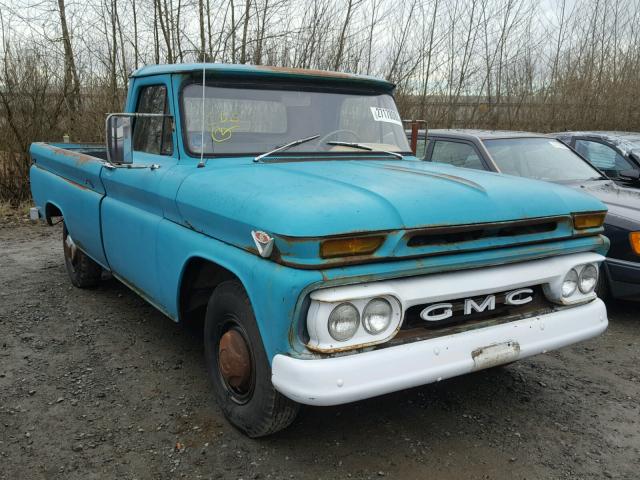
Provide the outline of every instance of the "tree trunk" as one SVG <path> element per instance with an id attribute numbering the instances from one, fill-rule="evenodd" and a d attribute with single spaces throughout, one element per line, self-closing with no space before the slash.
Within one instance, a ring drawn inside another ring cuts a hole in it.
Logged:
<path id="1" fill-rule="evenodd" d="M 80 107 L 81 102 L 80 91 L 80 83 L 75 61 L 66 16 L 65 4 L 64 0 L 58 0 L 58 6 L 64 51 L 64 63 L 65 67 L 64 82 L 64 92 L 70 111 L 69 121 L 67 127 L 70 132 L 73 128 L 75 123 L 75 114 Z"/>
<path id="2" fill-rule="evenodd" d="M 250 0 L 246 0 L 245 5 L 245 12 L 244 17 L 243 32 L 241 50 L 241 54 L 240 63 L 246 63 L 246 50 L 247 38 L 248 26 L 250 17 L 249 12 L 250 14 L 250 7 L 251 3 Z"/>
<path id="3" fill-rule="evenodd" d="M 338 51 L 337 51 L 333 68 L 334 70 L 338 70 L 341 64 L 343 55 L 346 38 L 346 34 L 350 21 L 354 2 L 353 0 L 349 0 L 346 14 L 345 18 L 338 41 Z"/>

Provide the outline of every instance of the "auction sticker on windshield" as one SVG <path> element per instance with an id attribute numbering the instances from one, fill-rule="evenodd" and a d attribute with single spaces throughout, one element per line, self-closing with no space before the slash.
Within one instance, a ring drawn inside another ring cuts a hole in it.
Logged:
<path id="1" fill-rule="evenodd" d="M 379 122 L 383 122 L 392 123 L 397 125 L 402 126 L 402 122 L 398 113 L 393 110 L 380 107 L 370 107 L 374 120 Z"/>

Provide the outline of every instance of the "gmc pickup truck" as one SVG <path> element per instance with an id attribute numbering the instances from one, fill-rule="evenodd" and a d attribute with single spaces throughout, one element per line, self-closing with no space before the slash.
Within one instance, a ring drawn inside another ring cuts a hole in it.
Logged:
<path id="1" fill-rule="evenodd" d="M 64 260 L 72 283 L 81 288 L 98 286 L 103 272 L 109 272 L 176 322 L 204 321 L 205 359 L 215 397 L 230 422 L 248 435 L 256 437 L 276 432 L 293 422 L 301 403 L 317 406 L 343 404 L 511 362 L 593 337 L 606 330 L 606 307 L 593 291 L 609 241 L 601 234 L 606 208 L 599 200 L 564 187 L 525 179 L 422 162 L 412 155 L 392 95 L 395 86 L 383 80 L 349 74 L 256 66 L 184 64 L 143 67 L 131 76 L 125 112 L 106 117 L 106 146 L 38 143 L 31 145 L 33 216 L 51 223 L 62 219 Z"/>

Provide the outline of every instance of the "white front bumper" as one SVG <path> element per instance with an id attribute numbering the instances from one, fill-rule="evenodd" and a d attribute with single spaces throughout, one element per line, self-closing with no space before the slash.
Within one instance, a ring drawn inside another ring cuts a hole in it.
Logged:
<path id="1" fill-rule="evenodd" d="M 586 304 L 572 307 L 557 312 L 503 324 L 378 350 L 338 357 L 308 360 L 294 358 L 279 354 L 274 357 L 272 364 L 272 382 L 276 389 L 289 398 L 303 404 L 326 406 L 346 403 L 438 381 L 485 368 L 489 366 L 524 358 L 575 343 L 598 335 L 606 329 L 608 323 L 605 304 L 598 298 Z M 492 345 L 508 343 L 519 345 L 519 350 L 515 356 L 503 357 L 499 351 L 495 351 L 495 358 L 474 359 L 474 352 L 485 347 L 490 358 L 494 349 L 486 349 Z"/>

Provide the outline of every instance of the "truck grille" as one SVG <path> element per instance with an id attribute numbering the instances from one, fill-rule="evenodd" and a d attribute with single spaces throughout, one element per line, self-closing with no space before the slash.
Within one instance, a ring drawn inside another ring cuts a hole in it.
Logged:
<path id="1" fill-rule="evenodd" d="M 408 247 L 416 247 L 436 245 L 458 244 L 482 239 L 502 237 L 513 237 L 517 236 L 538 234 L 552 232 L 556 230 L 558 226 L 558 219 L 539 219 L 533 220 L 507 222 L 501 222 L 492 224 L 460 226 L 437 228 L 433 228 L 416 233 L 410 236 L 407 242 Z"/>
<path id="2" fill-rule="evenodd" d="M 533 291 L 531 301 L 523 305 L 509 305 L 505 304 L 506 297 L 509 292 L 494 293 L 495 299 L 495 308 L 482 311 L 465 314 L 465 300 L 473 300 L 477 305 L 481 305 L 486 300 L 488 295 L 455 299 L 426 304 L 416 305 L 405 310 L 403 325 L 397 335 L 391 340 L 383 345 L 386 347 L 394 345 L 444 336 L 484 327 L 501 324 L 552 312 L 560 308 L 547 300 L 540 285 L 527 287 Z M 452 315 L 448 318 L 438 321 L 426 321 L 420 315 L 425 308 L 442 303 L 451 304 Z"/>

